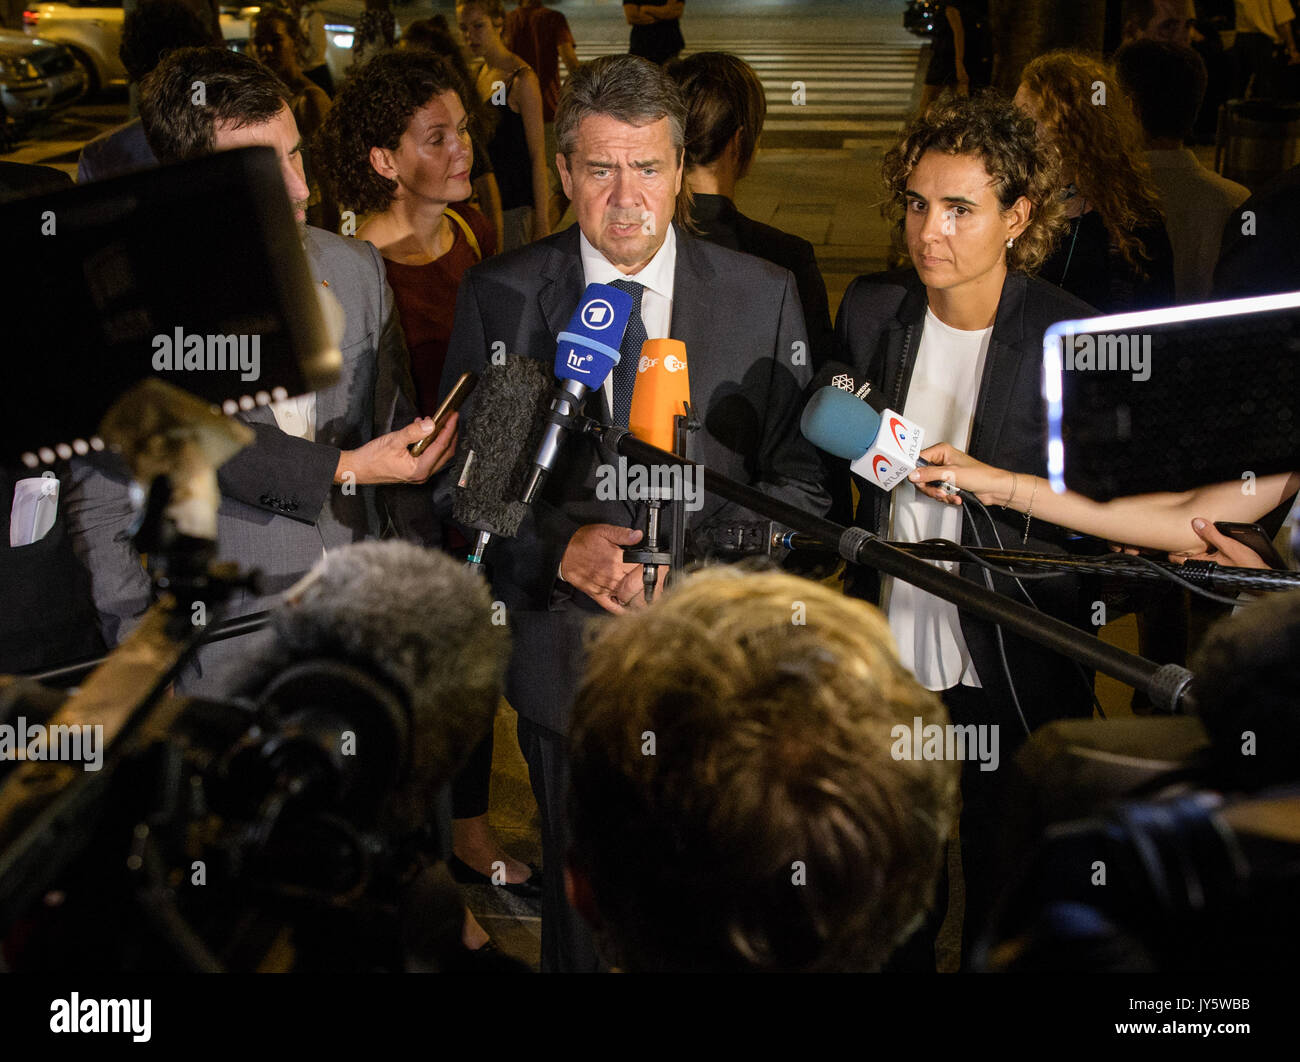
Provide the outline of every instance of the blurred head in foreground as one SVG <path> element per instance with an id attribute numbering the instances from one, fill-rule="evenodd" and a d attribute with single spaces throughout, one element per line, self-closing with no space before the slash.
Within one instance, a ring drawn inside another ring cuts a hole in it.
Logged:
<path id="1" fill-rule="evenodd" d="M 939 697 L 921 688 L 899 662 L 884 615 L 872 606 L 787 574 L 719 567 L 691 576 L 653 607 L 610 622 L 591 647 L 587 672 L 576 702 L 571 740 L 573 848 L 567 883 L 573 903 L 593 925 L 610 962 L 628 971 L 811 971 L 879 968 L 927 912 L 954 812 L 958 763 L 892 758 L 893 727 L 947 723 Z"/>

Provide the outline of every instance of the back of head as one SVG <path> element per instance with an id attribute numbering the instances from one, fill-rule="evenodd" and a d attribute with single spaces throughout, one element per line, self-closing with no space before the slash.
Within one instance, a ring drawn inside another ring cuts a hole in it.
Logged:
<path id="1" fill-rule="evenodd" d="M 701 52 L 669 64 L 667 71 L 679 87 L 688 107 L 685 144 L 686 165 L 688 169 L 712 164 L 723 154 L 733 137 L 737 137 L 739 173 L 743 174 L 753 160 L 766 115 L 765 91 L 755 71 L 743 59 L 725 52 Z"/>
<path id="2" fill-rule="evenodd" d="M 1145 159 L 1140 125 L 1112 67 L 1085 53 L 1060 49 L 1035 58 L 1024 69 L 1020 82 L 1038 102 L 1038 120 L 1061 151 L 1065 172 L 1072 176 L 1079 193 L 1086 197 L 1099 214 L 1113 243 L 1130 264 L 1139 268 L 1145 251 L 1134 230 L 1158 221 L 1162 214 Z"/>
<path id="3" fill-rule="evenodd" d="M 369 160 L 373 146 L 395 151 L 415 112 L 443 93 L 450 92 L 465 106 L 463 94 L 466 90 L 461 78 L 447 61 L 435 53 L 418 48 L 383 50 L 354 71 L 340 90 L 316 139 L 314 160 L 318 171 L 333 188 L 340 203 L 359 212 L 382 212 L 390 206 L 397 194 L 397 182 L 379 175 Z"/>
<path id="4" fill-rule="evenodd" d="M 573 873 L 589 887 L 603 943 L 615 965 L 639 971 L 877 969 L 928 909 L 954 811 L 957 763 L 893 758 L 894 727 L 948 721 L 940 699 L 919 686 L 897 659 L 886 621 L 874 607 L 781 572 L 747 572 L 724 566 L 692 575 L 651 608 L 612 621 L 594 641 L 575 708 L 571 738 Z"/>
<path id="5" fill-rule="evenodd" d="M 1054 148 L 1038 139 L 1033 121 L 1011 103 L 994 93 L 940 100 L 905 129 L 902 140 L 883 157 L 883 180 L 890 194 L 890 205 L 900 234 L 904 223 L 908 181 L 919 160 L 930 150 L 949 155 L 970 155 L 980 159 L 993 182 L 993 188 L 1001 210 L 1007 210 L 1023 195 L 1032 207 L 1029 224 L 1006 252 L 1007 269 L 1034 271 L 1050 254 L 1065 225 L 1063 208 L 1058 199 L 1060 184 L 1060 157 Z"/>
<path id="6" fill-rule="evenodd" d="M 1151 140 L 1168 139 L 1183 141 L 1190 137 L 1207 88 L 1208 77 L 1204 62 L 1192 48 L 1170 42 L 1143 39 L 1130 42 L 1116 52 L 1114 59 L 1118 74 L 1131 99 L 1146 136 Z"/>
<path id="7" fill-rule="evenodd" d="M 165 55 L 178 48 L 211 46 L 217 43 L 194 9 L 179 0 L 146 0 L 131 11 L 123 20 L 119 56 L 131 81 L 137 84 L 156 67 Z"/>
<path id="8" fill-rule="evenodd" d="M 212 154 L 215 144 L 215 131 L 218 124 L 239 127 L 271 121 L 289 102 L 288 90 L 267 68 L 249 56 L 218 47 L 182 48 L 167 55 L 141 85 L 140 115 L 148 143 L 161 163 L 173 163 Z"/>
<path id="9" fill-rule="evenodd" d="M 1300 780 L 1297 752 L 1300 747 L 1300 591 L 1271 594 L 1216 624 L 1205 638 L 1192 664 L 1196 710 L 1211 739 L 1213 761 L 1224 786 L 1250 791 Z"/>

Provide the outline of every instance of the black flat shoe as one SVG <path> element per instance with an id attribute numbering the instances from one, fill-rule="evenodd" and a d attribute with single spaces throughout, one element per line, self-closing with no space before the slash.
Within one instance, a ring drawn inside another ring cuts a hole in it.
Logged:
<path id="1" fill-rule="evenodd" d="M 481 873 L 454 855 L 448 861 L 448 867 L 454 880 L 461 884 L 487 885 L 496 888 L 501 888 L 521 898 L 533 899 L 540 898 L 542 894 L 543 870 L 530 863 L 526 864 L 532 873 L 524 882 L 495 885 L 490 876 Z"/>

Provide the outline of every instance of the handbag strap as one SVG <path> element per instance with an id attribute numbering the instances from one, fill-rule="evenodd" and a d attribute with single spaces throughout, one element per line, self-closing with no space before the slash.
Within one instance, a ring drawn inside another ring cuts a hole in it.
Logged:
<path id="1" fill-rule="evenodd" d="M 464 235 L 477 261 L 481 261 L 483 256 L 479 243 L 469 224 L 460 215 L 450 208 L 446 208 L 444 212 L 459 228 Z"/>

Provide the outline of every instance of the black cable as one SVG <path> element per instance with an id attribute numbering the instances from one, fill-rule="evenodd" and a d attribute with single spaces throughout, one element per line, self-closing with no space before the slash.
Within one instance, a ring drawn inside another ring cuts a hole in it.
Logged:
<path id="1" fill-rule="evenodd" d="M 1107 718 L 1095 691 L 1095 677 L 1090 680 L 1087 672 L 1078 660 L 1072 660 L 1075 671 L 1087 691 L 1095 712 L 1103 720 Z M 998 549 L 1005 549 L 994 519 L 985 506 L 970 492 L 963 492 L 963 508 L 972 503 L 988 522 Z M 1038 612 L 1042 612 L 1017 575 L 1011 574 L 1010 576 L 1031 608 Z M 978 544 L 983 549 L 973 517 L 969 524 Z M 991 578 L 987 570 L 984 574 L 986 585 L 992 590 Z M 999 647 L 1003 652 L 1001 627 L 997 631 Z M 984 560 L 973 553 L 969 555 L 980 561 Z M 959 544 L 959 549 L 966 553 L 970 552 Z M 1035 578 L 1039 576 L 1030 573 L 1030 577 Z"/>

